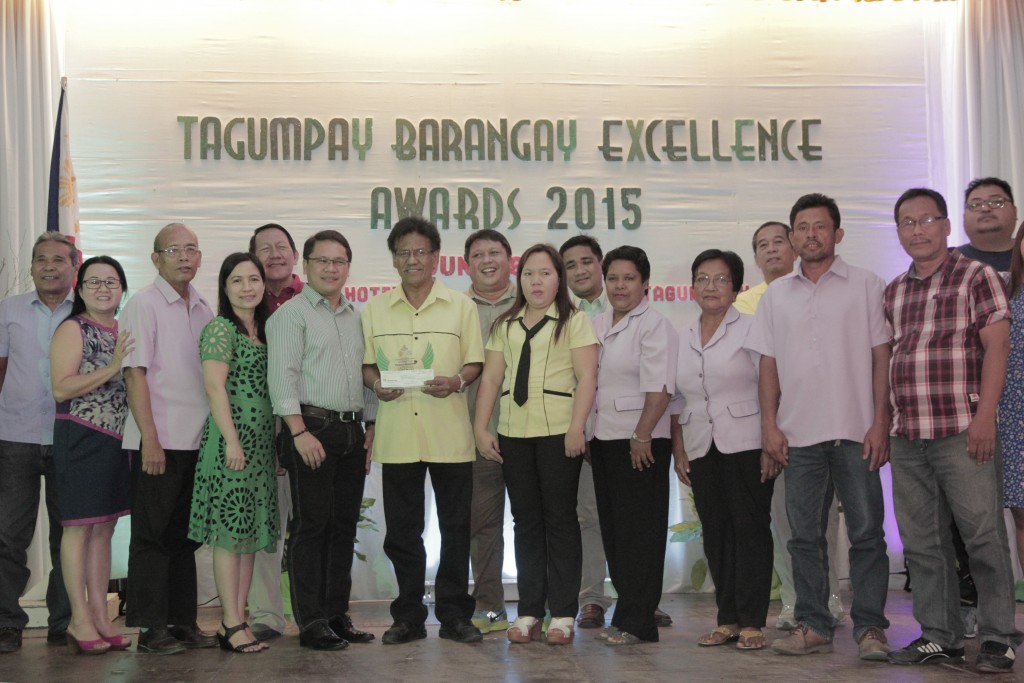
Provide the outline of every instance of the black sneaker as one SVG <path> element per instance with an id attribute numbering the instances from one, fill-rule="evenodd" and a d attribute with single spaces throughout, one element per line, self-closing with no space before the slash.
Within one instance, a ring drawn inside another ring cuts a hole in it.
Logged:
<path id="1" fill-rule="evenodd" d="M 463 643 L 474 643 L 482 641 L 483 637 L 481 631 L 467 618 L 458 618 L 441 625 L 439 632 L 439 637 L 452 640 Z"/>
<path id="2" fill-rule="evenodd" d="M 895 664 L 907 665 L 962 662 L 964 658 L 964 648 L 945 648 L 922 637 L 910 643 L 907 647 L 889 653 L 888 660 Z"/>
<path id="3" fill-rule="evenodd" d="M 1014 649 L 1004 644 L 993 641 L 983 641 L 976 662 L 976 667 L 978 671 L 986 673 L 1004 673 L 1012 670 L 1015 658 Z"/>

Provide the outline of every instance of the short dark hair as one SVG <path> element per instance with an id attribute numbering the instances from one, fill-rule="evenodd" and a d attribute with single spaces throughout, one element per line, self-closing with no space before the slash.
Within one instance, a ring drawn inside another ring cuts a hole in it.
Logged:
<path id="1" fill-rule="evenodd" d="M 261 279 L 265 284 L 265 270 L 257 257 L 250 252 L 237 252 L 227 256 L 220 268 L 218 279 L 218 315 L 232 322 L 241 334 L 249 334 L 244 325 L 234 311 L 227 296 L 226 287 L 227 281 L 234 269 L 241 263 L 248 262 L 254 264 L 258 271 Z M 270 312 L 265 295 L 260 301 L 254 312 L 254 319 L 258 338 L 266 344 L 265 324 Z"/>
<path id="2" fill-rule="evenodd" d="M 841 219 L 839 210 L 835 200 L 821 193 L 812 193 L 800 197 L 793 206 L 790 213 L 790 225 L 795 227 L 797 214 L 806 209 L 822 207 L 827 209 L 833 222 L 835 231 L 839 229 L 841 225 Z"/>
<path id="3" fill-rule="evenodd" d="M 468 262 L 472 245 L 479 240 L 484 240 L 497 242 L 501 244 L 509 257 L 513 256 L 510 244 L 505 236 L 496 230 L 490 229 L 483 229 L 472 233 L 466 238 L 464 249 L 464 259 Z"/>
<path id="4" fill-rule="evenodd" d="M 987 177 L 972 180 L 968 185 L 965 191 L 964 200 L 966 205 L 967 199 L 974 190 L 980 186 L 991 185 L 997 186 L 1006 193 L 1011 203 L 1015 203 L 1011 187 L 1008 182 L 996 177 Z"/>
<path id="5" fill-rule="evenodd" d="M 633 262 L 645 283 L 650 280 L 651 265 L 644 249 L 629 245 L 623 245 L 612 250 L 605 255 L 602 264 L 602 273 L 606 279 L 611 263 L 618 260 Z"/>
<path id="6" fill-rule="evenodd" d="M 270 229 L 275 229 L 279 230 L 285 234 L 288 242 L 293 252 L 297 252 L 297 248 L 293 239 L 289 232 L 282 225 L 275 223 L 268 223 L 259 227 L 258 227 L 250 238 L 248 251 L 252 253 L 256 252 L 255 245 L 256 237 L 261 233 Z"/>
<path id="7" fill-rule="evenodd" d="M 125 301 L 128 291 L 127 280 L 122 266 L 115 258 L 105 255 L 98 255 L 85 260 L 79 268 L 74 293 L 74 299 L 69 317 L 85 312 L 86 306 L 81 293 L 84 283 L 87 270 L 90 266 L 101 264 L 108 265 L 114 268 L 121 284 L 121 304 Z M 116 310 L 121 310 L 119 304 Z"/>
<path id="8" fill-rule="evenodd" d="M 755 256 L 757 252 L 757 241 L 759 233 L 764 229 L 770 226 L 777 225 L 783 227 L 787 238 L 792 234 L 792 227 L 788 224 L 777 221 L 767 221 L 757 228 L 754 233 L 752 239 L 752 245 Z"/>
<path id="9" fill-rule="evenodd" d="M 691 278 L 695 280 L 698 267 L 709 260 L 721 260 L 725 262 L 730 271 L 734 293 L 739 293 L 742 287 L 744 274 L 744 268 L 742 258 L 738 256 L 735 252 L 716 249 L 709 249 L 700 253 L 694 260 L 691 267 Z"/>
<path id="10" fill-rule="evenodd" d="M 903 203 L 916 198 L 923 197 L 932 199 L 935 203 L 941 215 L 935 218 L 944 218 L 948 217 L 948 213 L 947 204 L 943 196 L 937 191 L 927 188 L 913 188 L 906 191 L 897 199 L 894 209 L 894 221 L 899 226 L 899 212 Z"/>
<path id="11" fill-rule="evenodd" d="M 565 252 L 571 248 L 578 246 L 584 246 L 590 249 L 596 256 L 599 261 L 603 258 L 603 253 L 598 241 L 589 235 L 581 234 L 570 238 L 563 243 L 559 249 L 559 255 L 564 256 Z"/>
<path id="12" fill-rule="evenodd" d="M 430 242 L 432 251 L 439 251 L 441 247 L 441 239 L 437 227 L 421 217 L 407 217 L 400 220 L 392 227 L 387 239 L 387 245 L 392 254 L 396 254 L 398 242 L 408 234 L 419 234 L 427 238 Z"/>
<path id="13" fill-rule="evenodd" d="M 65 245 L 69 248 L 69 258 L 72 266 L 78 266 L 79 252 L 72 238 L 57 231 L 46 231 L 39 235 L 34 244 L 32 250 L 32 258 L 34 261 L 37 247 L 43 243 L 54 242 Z"/>
<path id="14" fill-rule="evenodd" d="M 305 241 L 303 251 L 303 260 L 308 260 L 310 256 L 315 248 L 317 242 L 326 241 L 333 241 L 342 245 L 346 250 L 350 263 L 353 258 L 352 251 L 348 241 L 341 233 L 335 230 L 330 229 L 317 232 Z"/>

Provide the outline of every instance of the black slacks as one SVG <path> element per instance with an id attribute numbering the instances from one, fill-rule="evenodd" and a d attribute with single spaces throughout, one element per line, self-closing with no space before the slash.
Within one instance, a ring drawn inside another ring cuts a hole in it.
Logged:
<path id="1" fill-rule="evenodd" d="M 661 598 L 667 537 L 671 459 L 671 439 L 654 439 L 651 444 L 655 465 L 640 471 L 631 466 L 629 439 L 604 441 L 595 439 L 590 442 L 595 491 L 603 543 L 610 576 L 619 596 L 612 619 L 612 626 L 647 641 L 658 641 L 659 637 L 654 615 Z"/>
<path id="2" fill-rule="evenodd" d="M 140 451 L 131 451 L 131 536 L 129 554 L 126 625 L 147 628 L 163 628 L 169 625 L 191 626 L 197 620 L 197 588 L 195 550 L 201 545 L 187 537 L 198 450 L 165 450 L 166 465 L 164 475 L 150 475 L 143 472 Z"/>

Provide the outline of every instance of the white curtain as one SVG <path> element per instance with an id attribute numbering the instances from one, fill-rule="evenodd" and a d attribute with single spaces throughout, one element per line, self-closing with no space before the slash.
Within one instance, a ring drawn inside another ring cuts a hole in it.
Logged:
<path id="1" fill-rule="evenodd" d="M 26 291 L 32 287 L 29 272 L 31 248 L 37 234 L 45 230 L 47 206 L 49 164 L 60 86 L 59 38 L 52 4 L 46 0 L 5 0 L 0 5 L 0 52 L 3 72 L 0 81 L 0 137 L 0 278 L 0 297 Z M 46 577 L 50 565 L 46 540 L 47 526 L 44 504 L 40 506 L 35 539 L 29 553 L 29 565 L 32 573 L 27 592 L 27 598 L 41 600 L 45 597 Z M 33 614 L 31 624 L 38 622 Z"/>
<path id="2" fill-rule="evenodd" d="M 31 247 L 36 235 L 45 229 L 50 154 L 59 92 L 60 71 L 57 33 L 53 8 L 49 0 L 5 0 L 0 6 L 0 34 L 3 76 L 0 80 L 0 100 L 2 104 L 0 161 L 0 295 L 5 296 L 32 288 L 28 272 Z"/>

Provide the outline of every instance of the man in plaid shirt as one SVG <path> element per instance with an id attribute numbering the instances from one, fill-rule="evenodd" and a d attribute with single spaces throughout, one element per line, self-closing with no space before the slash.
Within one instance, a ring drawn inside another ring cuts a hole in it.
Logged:
<path id="1" fill-rule="evenodd" d="M 891 456 L 895 510 L 905 554 L 914 583 L 914 615 L 922 628 L 922 636 L 901 650 L 890 653 L 889 660 L 900 665 L 963 661 L 964 622 L 960 617 L 958 580 L 950 529 L 951 517 L 963 534 L 979 593 L 978 623 L 982 642 L 976 668 L 983 672 L 1004 672 L 1013 669 L 1014 651 L 1024 637 L 1016 628 L 1012 571 L 1001 505 L 1002 476 L 996 432 L 996 409 L 1003 386 L 1009 346 L 1009 309 L 1003 281 L 994 269 L 946 247 L 950 229 L 945 199 L 932 189 L 910 189 L 897 200 L 894 213 L 899 241 L 913 261 L 909 270 L 892 281 L 885 290 L 884 312 L 892 331 L 893 354 L 889 371 L 893 413 Z"/>

